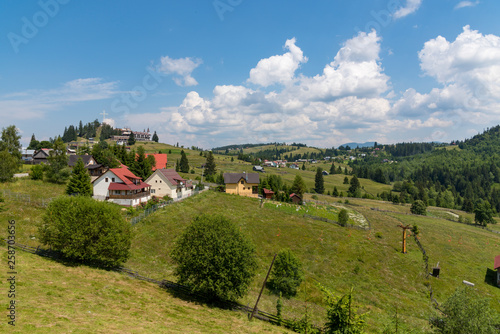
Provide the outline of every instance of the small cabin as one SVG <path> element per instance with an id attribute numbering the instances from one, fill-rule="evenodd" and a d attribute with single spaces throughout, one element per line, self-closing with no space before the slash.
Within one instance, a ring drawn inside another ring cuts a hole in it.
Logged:
<path id="1" fill-rule="evenodd" d="M 273 197 L 275 193 L 271 190 L 264 188 L 263 191 L 265 200 L 266 199 L 272 199 L 272 197 Z"/>
<path id="2" fill-rule="evenodd" d="M 302 200 L 300 196 L 294 193 L 293 192 L 290 196 L 290 198 L 294 204 L 301 204 L 302 202 Z"/>
<path id="3" fill-rule="evenodd" d="M 499 255 L 495 257 L 494 264 L 494 270 L 497 271 L 497 286 L 499 286 L 500 288 L 500 255 Z"/>

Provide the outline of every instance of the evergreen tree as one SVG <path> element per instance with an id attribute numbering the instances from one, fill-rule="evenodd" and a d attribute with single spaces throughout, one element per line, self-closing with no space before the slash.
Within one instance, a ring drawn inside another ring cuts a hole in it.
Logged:
<path id="1" fill-rule="evenodd" d="M 338 190 L 336 186 L 335 185 L 332 193 L 333 196 L 338 197 L 339 195 L 339 194 Z"/>
<path id="2" fill-rule="evenodd" d="M 350 197 L 360 197 L 361 193 L 361 188 L 360 183 L 355 174 L 351 179 L 350 184 L 348 191 Z"/>
<path id="3" fill-rule="evenodd" d="M 181 150 L 181 157 L 180 164 L 179 168 L 181 172 L 186 173 L 190 172 L 189 171 L 189 163 L 186 155 L 184 151 L 185 150 Z"/>
<path id="4" fill-rule="evenodd" d="M 137 157 L 135 161 L 131 164 L 130 169 L 136 176 L 140 177 L 144 180 L 146 180 L 152 173 L 152 169 L 151 160 L 147 158 L 146 159 L 144 147 L 143 146 L 139 146 L 137 150 Z"/>
<path id="5" fill-rule="evenodd" d="M 305 163 L 305 161 L 302 166 L 302 169 L 303 171 L 306 170 Z"/>
<path id="6" fill-rule="evenodd" d="M 179 159 L 177 159 L 176 162 L 175 166 L 175 170 L 176 172 L 180 172 L 180 166 Z"/>
<path id="7" fill-rule="evenodd" d="M 30 143 L 27 149 L 36 150 L 40 149 L 40 142 L 36 140 L 34 133 L 33 133 L 31 138 Z"/>
<path id="8" fill-rule="evenodd" d="M 160 141 L 159 140 L 158 136 L 155 130 L 154 133 L 152 137 L 152 141 L 156 142 Z"/>
<path id="9" fill-rule="evenodd" d="M 131 132 L 128 139 L 127 144 L 130 146 L 134 145 L 136 142 L 135 137 L 133 132 L 131 130 Z"/>
<path id="10" fill-rule="evenodd" d="M 323 172 L 322 168 L 318 167 L 316 171 L 315 180 L 315 191 L 320 194 L 323 194 L 324 192 L 324 183 Z"/>
<path id="11" fill-rule="evenodd" d="M 68 158 L 66 154 L 66 146 L 60 136 L 55 141 L 52 150 L 49 155 L 48 160 L 49 164 L 45 166 L 48 180 L 54 183 L 65 183 L 68 177 L 69 177 Z"/>
<path id="12" fill-rule="evenodd" d="M 212 176 L 216 174 L 216 165 L 214 156 L 211 150 L 210 152 L 209 150 L 205 165 L 205 170 L 204 174 L 208 176 L 208 175 Z"/>
<path id="13" fill-rule="evenodd" d="M 307 187 L 301 176 L 298 173 L 295 178 L 291 189 L 290 190 L 291 192 L 296 194 L 300 197 L 302 198 L 304 194 L 307 190 Z"/>
<path id="14" fill-rule="evenodd" d="M 82 159 L 80 157 L 73 168 L 72 174 L 66 189 L 66 194 L 70 195 L 77 194 L 81 196 L 86 196 L 91 197 L 93 193 L 93 188 L 91 182 L 90 176 L 85 167 Z"/>
<path id="15" fill-rule="evenodd" d="M 334 174 L 336 173 L 336 169 L 334 164 L 333 161 L 330 169 L 330 174 Z"/>

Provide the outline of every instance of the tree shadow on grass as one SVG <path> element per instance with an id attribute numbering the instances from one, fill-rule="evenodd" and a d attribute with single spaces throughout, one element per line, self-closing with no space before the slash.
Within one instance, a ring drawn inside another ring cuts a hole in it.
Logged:
<path id="1" fill-rule="evenodd" d="M 492 286 L 497 287 L 497 272 L 489 268 L 487 268 L 485 276 L 484 282 Z"/>

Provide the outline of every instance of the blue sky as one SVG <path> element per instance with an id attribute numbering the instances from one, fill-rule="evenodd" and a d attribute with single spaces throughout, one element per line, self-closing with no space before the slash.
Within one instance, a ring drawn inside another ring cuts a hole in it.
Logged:
<path id="1" fill-rule="evenodd" d="M 118 127 L 156 130 L 162 142 L 209 148 L 228 144 L 256 142 L 299 142 L 321 147 L 332 147 L 348 142 L 448 141 L 467 138 L 500 122 L 500 3 L 494 0 L 466 1 L 453 0 L 297 1 L 222 0 L 208 1 L 99 1 L 53 0 L 25 1 L 5 0 L 0 3 L 0 127 L 16 124 L 26 146 L 33 132 L 39 141 L 62 133 L 66 125 L 102 119 L 101 111 L 106 110 L 108 122 Z"/>

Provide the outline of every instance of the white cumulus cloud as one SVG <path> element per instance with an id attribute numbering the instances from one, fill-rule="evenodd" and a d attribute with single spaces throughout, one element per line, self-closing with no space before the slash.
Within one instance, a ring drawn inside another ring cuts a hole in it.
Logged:
<path id="1" fill-rule="evenodd" d="M 477 1 L 460 1 L 454 8 L 455 10 L 467 7 L 472 7 L 476 6 L 481 2 Z"/>
<path id="2" fill-rule="evenodd" d="M 198 83 L 191 75 L 194 70 L 204 62 L 201 59 L 188 57 L 175 59 L 168 56 L 165 56 L 160 58 L 160 63 L 157 67 L 157 70 L 161 73 L 169 75 L 173 75 L 173 79 L 175 83 L 179 86 L 194 86 L 198 84 Z"/>
<path id="3" fill-rule="evenodd" d="M 422 1 L 423 0 L 406 0 L 406 5 L 398 9 L 392 16 L 396 19 L 402 18 L 415 12 L 420 8 Z"/>
<path id="4" fill-rule="evenodd" d="M 283 84 L 290 84 L 294 79 L 295 71 L 299 68 L 300 64 L 307 62 L 308 59 L 303 54 L 302 50 L 295 45 L 297 39 L 293 38 L 286 41 L 284 48 L 290 51 L 282 55 L 276 55 L 259 61 L 256 67 L 250 70 L 250 75 L 248 82 L 256 84 L 265 87 L 278 83 Z"/>

